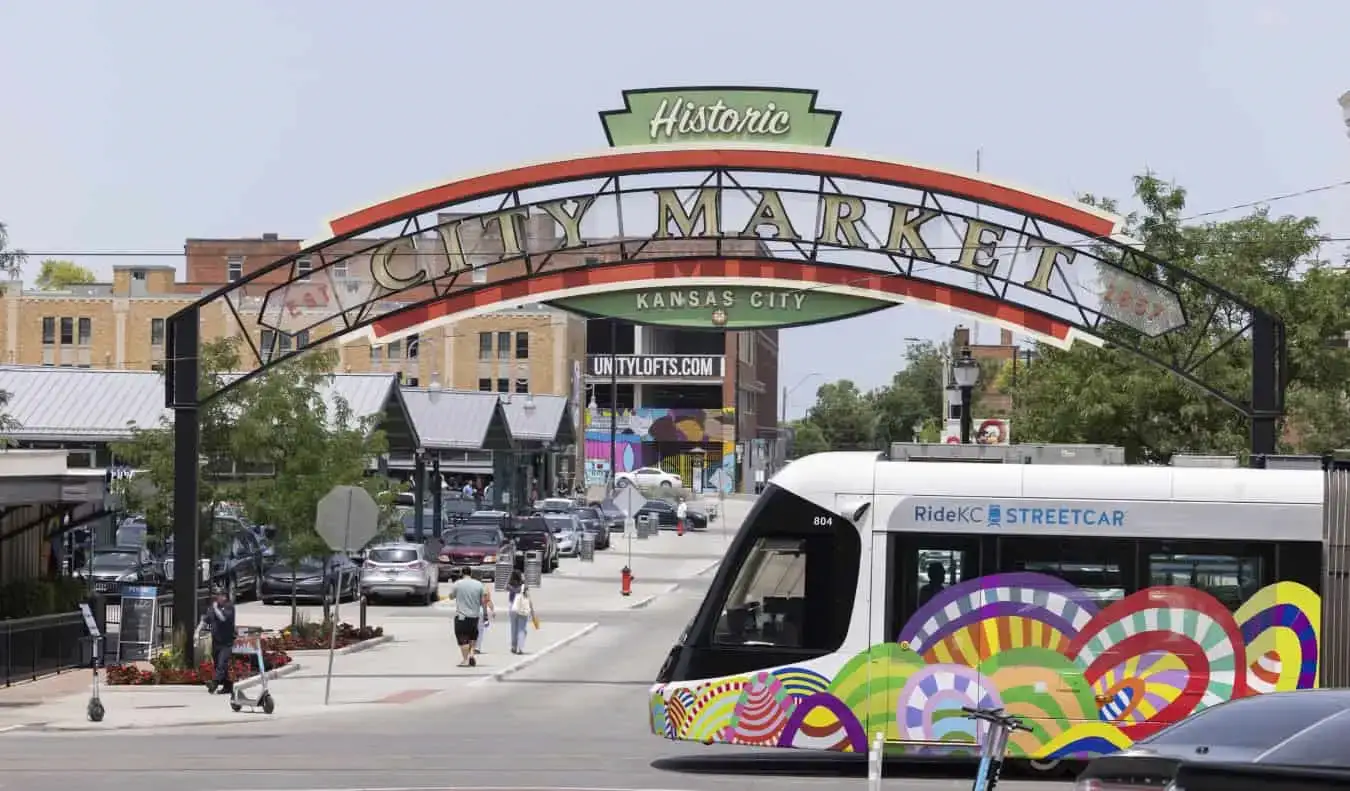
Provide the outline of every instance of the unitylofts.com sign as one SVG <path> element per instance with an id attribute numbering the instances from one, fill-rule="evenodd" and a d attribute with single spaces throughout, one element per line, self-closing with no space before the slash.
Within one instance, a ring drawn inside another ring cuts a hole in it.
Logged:
<path id="1" fill-rule="evenodd" d="M 719 355 L 587 355 L 587 377 L 592 378 L 616 378 L 622 380 L 663 380 L 720 379 L 725 376 L 725 356 Z"/>

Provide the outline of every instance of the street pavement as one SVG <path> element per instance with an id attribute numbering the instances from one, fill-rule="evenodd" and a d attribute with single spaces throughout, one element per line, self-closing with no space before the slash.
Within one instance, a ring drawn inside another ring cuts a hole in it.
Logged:
<path id="1" fill-rule="evenodd" d="M 562 573 L 549 576 L 537 595 L 544 628 L 530 633 L 527 657 L 514 657 L 505 650 L 505 629 L 492 628 L 480 667 L 460 673 L 450 653 L 447 614 L 441 607 L 371 607 L 367 616 L 394 636 L 391 642 L 335 659 L 334 705 L 321 706 L 326 655 L 301 657 L 302 670 L 272 683 L 276 715 L 229 715 L 223 700 L 192 690 L 189 709 L 223 711 L 194 721 L 152 701 L 182 698 L 184 692 L 144 692 L 146 704 L 122 691 L 107 695 L 108 723 L 133 718 L 142 728 L 89 730 L 25 727 L 4 731 L 4 722 L 31 716 L 33 707 L 13 707 L 0 697 L 0 790 L 66 791 L 77 783 L 115 791 L 362 789 L 383 791 L 601 789 L 620 791 L 822 788 L 865 784 L 860 762 L 837 757 L 671 743 L 646 732 L 646 691 L 657 669 L 702 599 L 716 561 L 750 503 L 727 500 L 730 529 L 725 540 L 717 529 L 679 537 L 669 532 L 634 547 L 633 570 L 652 587 L 649 593 L 625 599 L 618 594 L 617 570 L 627 559 L 620 545 L 592 565 L 565 559 Z M 952 791 L 969 787 L 969 769 L 934 770 L 891 766 L 887 788 Z M 289 609 L 243 605 L 240 623 L 272 613 L 284 621 Z M 1066 783 L 1008 779 L 1008 789 L 1069 789 Z M 79 703 L 82 717 L 83 693 L 72 691 L 65 698 Z"/>

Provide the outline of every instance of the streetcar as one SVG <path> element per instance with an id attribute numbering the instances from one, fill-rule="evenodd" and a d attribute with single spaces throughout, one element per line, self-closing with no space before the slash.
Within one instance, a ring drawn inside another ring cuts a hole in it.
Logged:
<path id="1" fill-rule="evenodd" d="M 1325 664 L 1322 631 L 1324 504 L 1329 478 L 1322 470 L 906 462 L 875 453 L 826 453 L 799 459 L 776 475 L 751 509 L 704 601 L 662 667 L 648 699 L 652 733 L 674 740 L 862 753 L 882 733 L 888 755 L 947 758 L 973 755 L 979 725 L 963 716 L 962 706 L 1003 707 L 1032 727 L 1013 736 L 1008 753 L 1042 767 L 1117 751 L 1199 710 L 1230 699 L 1267 692 L 1317 687 Z"/>

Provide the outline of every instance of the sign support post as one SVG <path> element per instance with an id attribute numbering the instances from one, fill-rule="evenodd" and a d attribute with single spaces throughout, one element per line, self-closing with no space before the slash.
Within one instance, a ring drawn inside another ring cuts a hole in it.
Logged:
<path id="1" fill-rule="evenodd" d="M 315 532 L 323 538 L 333 552 L 348 554 L 365 546 L 378 532 L 379 509 L 372 496 L 364 488 L 353 486 L 336 486 L 318 502 L 315 520 Z M 324 705 L 329 705 L 334 661 L 336 636 L 342 588 L 342 566 L 339 565 L 336 596 L 337 602 L 330 627 L 330 644 L 325 685 Z"/>

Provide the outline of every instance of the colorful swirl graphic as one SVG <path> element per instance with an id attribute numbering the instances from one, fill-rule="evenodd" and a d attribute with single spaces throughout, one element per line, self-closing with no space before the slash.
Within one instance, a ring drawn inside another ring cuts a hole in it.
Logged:
<path id="1" fill-rule="evenodd" d="M 806 663 L 738 677 L 655 686 L 649 707 L 653 731 L 674 739 L 843 751 L 865 752 L 870 735 L 883 732 L 893 749 L 911 753 L 965 753 L 981 731 L 960 710 L 963 705 L 1000 706 L 1024 719 L 1032 731 L 1015 735 L 1009 746 L 1012 755 L 1045 758 L 1083 758 L 1118 750 L 1198 710 L 1234 697 L 1317 686 L 1322 603 L 1314 590 L 1286 581 L 1258 590 L 1234 613 L 1206 591 L 1181 587 L 1146 588 L 1099 611 L 1087 594 L 1054 577 L 1022 572 L 969 580 L 940 593 L 908 619 L 896 642 L 878 643 L 850 656 L 829 656 Z"/>

